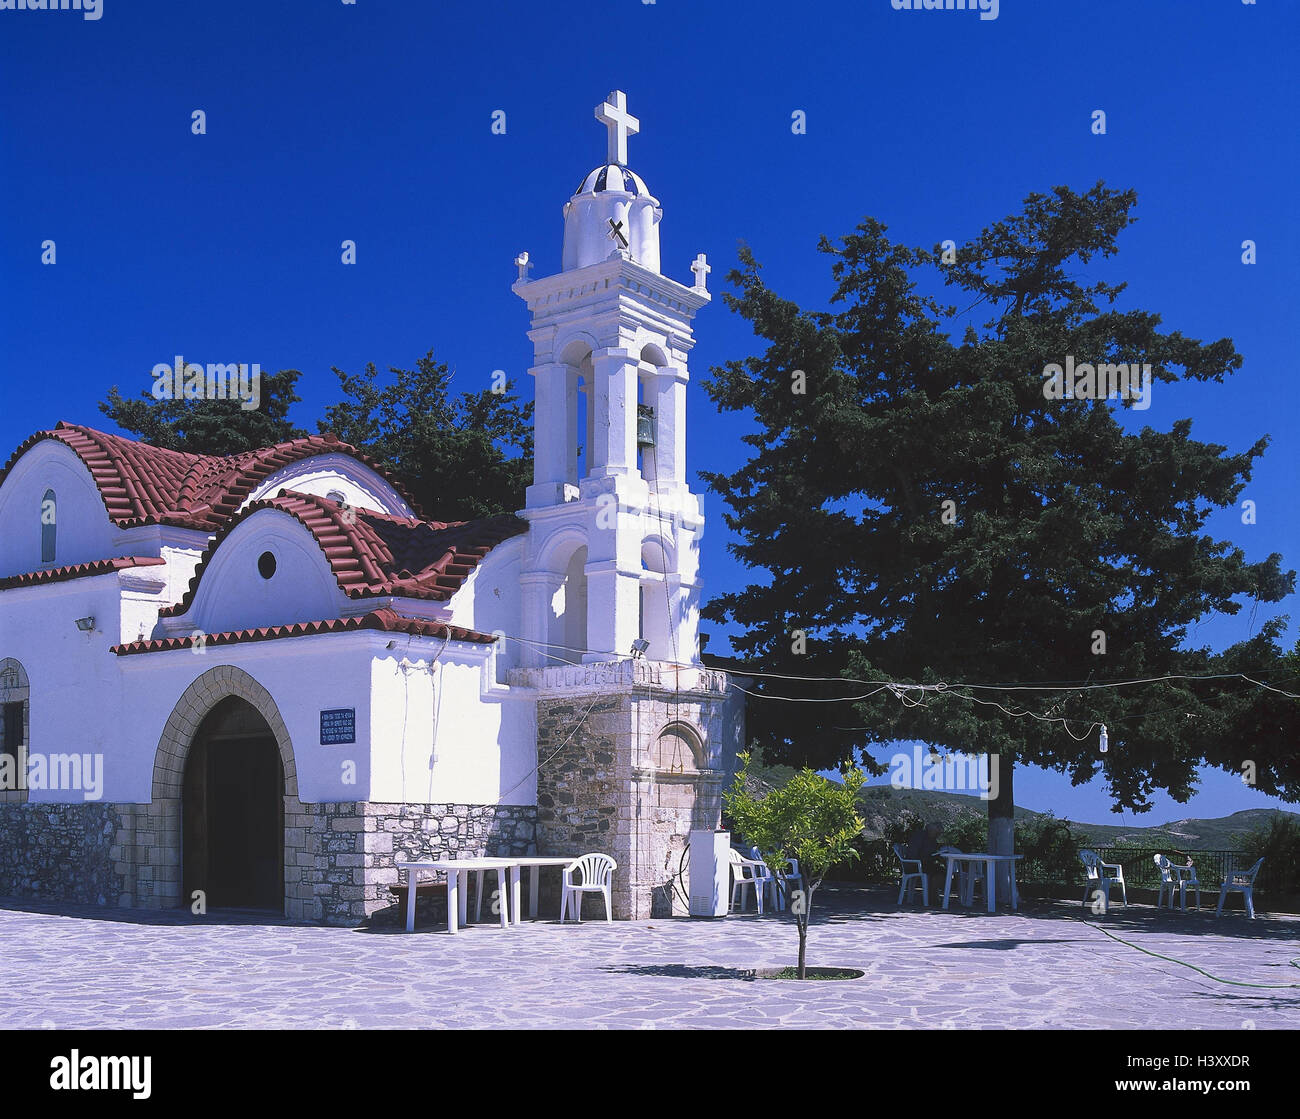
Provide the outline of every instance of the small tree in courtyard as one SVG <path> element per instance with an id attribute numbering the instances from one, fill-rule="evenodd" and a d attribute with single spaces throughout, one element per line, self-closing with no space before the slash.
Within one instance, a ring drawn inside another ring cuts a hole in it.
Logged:
<path id="1" fill-rule="evenodd" d="M 866 776 L 855 766 L 843 770 L 843 783 L 831 781 L 806 768 L 798 772 L 784 784 L 761 795 L 751 789 L 750 754 L 740 754 L 742 766 L 731 789 L 724 794 L 724 806 L 735 830 L 758 848 L 764 861 L 774 873 L 789 869 L 791 860 L 797 860 L 805 888 L 792 894 L 791 905 L 799 933 L 798 979 L 806 979 L 806 946 L 813 896 L 831 866 L 858 856 L 852 842 L 860 833 L 864 823 L 857 813 L 856 798 Z"/>

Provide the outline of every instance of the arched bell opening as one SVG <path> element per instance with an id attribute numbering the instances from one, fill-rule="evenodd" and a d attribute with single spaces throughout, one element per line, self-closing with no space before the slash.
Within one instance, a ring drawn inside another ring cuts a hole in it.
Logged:
<path id="1" fill-rule="evenodd" d="M 552 594 L 548 614 L 548 636 L 543 663 L 554 665 L 582 663 L 588 642 L 587 620 L 588 608 L 588 589 L 585 568 L 587 563 L 588 551 L 585 545 L 573 546 L 566 559 L 562 557 L 563 574 Z"/>

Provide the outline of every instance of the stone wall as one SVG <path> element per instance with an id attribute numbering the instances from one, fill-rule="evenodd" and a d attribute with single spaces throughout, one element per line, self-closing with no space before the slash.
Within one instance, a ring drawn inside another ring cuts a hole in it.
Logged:
<path id="1" fill-rule="evenodd" d="M 117 861 L 117 848 L 123 830 L 129 828 L 132 805 L 122 806 L 104 803 L 73 803 L 65 804 L 0 804 L 0 896 L 35 897 L 86 904 L 118 905 L 124 894 L 129 894 L 128 876 Z"/>
<path id="2" fill-rule="evenodd" d="M 310 918 L 338 925 L 358 924 L 395 904 L 390 888 L 398 883 L 397 861 L 522 854 L 535 850 L 537 812 L 535 807 L 350 802 L 329 804 L 303 805 L 303 845 L 291 872 L 286 851 L 286 889 L 295 882 L 310 883 L 316 903 Z M 445 899 L 433 898 L 431 908 L 441 914 L 445 909 Z M 286 816 L 286 839 L 293 832 Z"/>
<path id="3" fill-rule="evenodd" d="M 616 919 L 663 917 L 686 912 L 685 891 L 673 888 L 690 830 L 715 828 L 719 819 L 722 787 L 733 768 L 743 726 L 743 711 L 733 697 L 699 689 L 677 691 L 661 686 L 629 686 L 607 693 L 539 699 L 538 708 L 538 843 L 542 853 L 561 855 L 598 851 L 611 855 L 618 864 L 611 895 Z"/>
<path id="4" fill-rule="evenodd" d="M 285 917 L 299 921 L 353 926 L 394 905 L 390 888 L 399 878 L 394 861 L 528 853 L 535 849 L 537 812 L 533 806 L 482 806 L 458 804 L 407 805 L 360 802 L 301 804 L 296 797 L 285 797 Z M 163 805 L 76 803 L 72 804 L 0 804 L 0 896 L 25 897 L 122 907 L 167 908 L 190 903 L 180 897 L 180 836 Z"/>

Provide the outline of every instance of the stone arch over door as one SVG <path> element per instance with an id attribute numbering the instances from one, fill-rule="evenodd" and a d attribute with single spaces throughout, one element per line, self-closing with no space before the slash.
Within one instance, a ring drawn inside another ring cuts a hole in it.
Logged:
<path id="1" fill-rule="evenodd" d="M 221 700 L 231 696 L 241 697 L 263 716 L 275 737 L 283 765 L 286 796 L 298 797 L 297 776 L 291 740 L 272 696 L 248 673 L 234 666 L 225 665 L 212 668 L 190 684 L 177 703 L 163 730 L 155 758 L 152 789 L 152 801 L 180 797 L 185 764 L 193 737 L 204 718 Z"/>
<path id="2" fill-rule="evenodd" d="M 291 835 L 301 834 L 302 829 L 290 829 L 289 822 L 301 819 L 303 809 L 299 800 L 295 757 L 287 729 L 271 694 L 248 673 L 228 664 L 210 669 L 190 684 L 178 701 L 164 727 L 155 755 L 151 798 L 145 821 L 136 821 L 136 843 L 140 857 L 136 867 L 136 904 L 159 908 L 191 904 L 181 896 L 181 808 L 185 767 L 195 735 L 207 714 L 223 700 L 234 695 L 247 702 L 262 716 L 276 741 L 284 774 L 285 840 L 285 916 L 298 919 L 311 917 L 311 883 L 302 880 L 296 848 L 306 846 L 306 836 L 301 843 L 289 843 Z"/>

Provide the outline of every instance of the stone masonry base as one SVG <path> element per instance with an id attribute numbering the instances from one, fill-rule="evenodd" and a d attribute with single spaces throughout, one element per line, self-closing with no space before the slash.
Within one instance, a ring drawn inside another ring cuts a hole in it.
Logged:
<path id="1" fill-rule="evenodd" d="M 357 926 L 394 903 L 389 887 L 397 883 L 396 860 L 523 854 L 536 850 L 537 809 L 531 806 L 501 806 L 352 802 L 304 805 L 294 796 L 285 796 L 285 916 L 295 921 Z M 119 907 L 168 908 L 190 903 L 181 897 L 181 854 L 177 813 L 167 805 L 90 803 L 0 804 L 0 895 Z"/>

